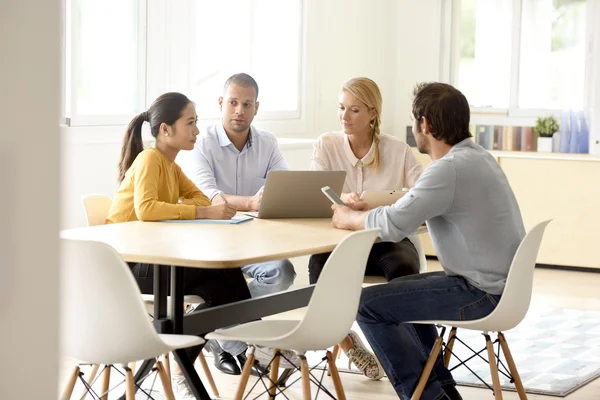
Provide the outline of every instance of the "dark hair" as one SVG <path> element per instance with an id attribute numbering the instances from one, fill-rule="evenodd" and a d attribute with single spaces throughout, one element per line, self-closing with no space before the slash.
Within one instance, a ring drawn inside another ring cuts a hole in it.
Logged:
<path id="1" fill-rule="evenodd" d="M 224 88 L 224 94 L 226 93 L 230 85 L 233 84 L 246 88 L 251 87 L 255 89 L 256 95 L 256 100 L 258 97 L 259 89 L 256 81 L 249 75 L 245 73 L 237 73 L 228 78 L 225 83 Z"/>
<path id="2" fill-rule="evenodd" d="M 181 116 L 183 109 L 192 102 L 183 94 L 174 92 L 169 92 L 158 97 L 153 103 L 148 110 L 137 115 L 129 124 L 124 137 L 118 168 L 118 183 L 121 183 L 124 178 L 126 172 L 130 167 L 139 153 L 143 152 L 142 129 L 143 122 L 149 122 L 152 136 L 156 138 L 159 133 L 159 129 L 162 123 L 169 125 L 173 125 Z"/>
<path id="3" fill-rule="evenodd" d="M 469 132 L 470 112 L 469 104 L 466 98 L 459 90 L 448 84 L 437 82 L 417 84 L 413 91 L 413 99 L 412 112 L 414 117 L 419 121 L 425 116 L 429 123 L 432 136 L 436 139 L 444 142 L 452 146 L 473 135 Z"/>

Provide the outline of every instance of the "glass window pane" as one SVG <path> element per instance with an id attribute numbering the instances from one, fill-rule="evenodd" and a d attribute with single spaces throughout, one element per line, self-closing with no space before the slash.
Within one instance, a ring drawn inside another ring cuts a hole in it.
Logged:
<path id="1" fill-rule="evenodd" d="M 512 0 L 460 0 L 460 12 L 458 18 L 458 36 L 457 49 L 459 56 L 457 76 L 458 80 L 457 86 L 465 95 L 473 107 L 488 107 L 505 108 L 509 107 L 510 85 L 511 48 L 511 22 Z"/>
<path id="2" fill-rule="evenodd" d="M 585 58 L 586 0 L 524 0 L 522 11 L 522 33 L 520 63 L 519 98 L 519 108 L 541 108 L 545 109 L 560 108 L 582 108 L 584 98 Z"/>
<path id="3" fill-rule="evenodd" d="M 117 115 L 132 114 L 137 111 L 138 87 L 138 0 L 77 0 L 73 34 L 77 36 L 72 39 L 76 46 L 73 50 L 77 81 L 72 83 L 75 87 L 74 110 L 77 115 Z"/>
<path id="4" fill-rule="evenodd" d="M 199 115 L 204 118 L 218 116 L 217 98 L 221 95 L 224 82 L 234 73 L 245 72 L 253 76 L 259 85 L 260 112 L 298 110 L 298 92 L 300 45 L 300 2 L 296 0 L 256 0 L 252 1 L 228 0 L 210 0 L 195 3 L 194 45 L 192 49 L 190 75 L 190 96 L 196 103 Z"/>
<path id="5" fill-rule="evenodd" d="M 300 42 L 300 1 L 260 0 L 255 3 L 254 16 L 254 30 L 252 61 L 252 69 L 255 74 L 255 78 L 260 85 L 261 97 L 260 101 L 262 110 L 277 111 L 297 110 L 298 106 L 298 101 Z"/>

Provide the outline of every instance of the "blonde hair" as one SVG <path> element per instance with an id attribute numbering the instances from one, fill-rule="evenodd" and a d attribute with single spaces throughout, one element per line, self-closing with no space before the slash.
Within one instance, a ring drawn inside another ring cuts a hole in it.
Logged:
<path id="1" fill-rule="evenodd" d="M 356 77 L 345 82 L 342 87 L 342 91 L 346 91 L 356 97 L 359 101 L 363 103 L 370 109 L 375 110 L 375 117 L 371 123 L 371 132 L 373 136 L 373 140 L 375 144 L 374 155 L 373 159 L 366 165 L 373 165 L 376 170 L 379 168 L 380 158 L 379 150 L 381 117 L 382 109 L 382 96 L 378 85 L 371 79 L 364 77 Z"/>

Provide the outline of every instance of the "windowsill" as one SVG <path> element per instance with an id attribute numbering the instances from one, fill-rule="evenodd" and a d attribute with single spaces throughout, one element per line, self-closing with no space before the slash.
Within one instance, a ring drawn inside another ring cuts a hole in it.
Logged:
<path id="1" fill-rule="evenodd" d="M 71 127 L 64 125 L 60 125 L 61 140 L 66 145 L 83 145 L 106 144 L 116 144 L 120 146 L 122 143 L 124 133 L 127 127 L 123 126 L 84 127 Z M 311 148 L 315 139 L 310 139 L 287 137 L 278 138 L 278 140 L 281 150 Z M 149 133 L 145 132 L 143 136 L 144 143 L 152 142 L 154 140 Z"/>

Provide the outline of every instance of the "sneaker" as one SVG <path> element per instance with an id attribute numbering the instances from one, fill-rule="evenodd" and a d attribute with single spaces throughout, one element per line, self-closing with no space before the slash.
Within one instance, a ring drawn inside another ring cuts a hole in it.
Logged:
<path id="1" fill-rule="evenodd" d="M 191 391 L 187 383 L 183 374 L 172 374 L 172 382 L 173 390 L 176 400 L 196 400 L 196 398 Z"/>
<path id="2" fill-rule="evenodd" d="M 380 380 L 384 375 L 384 371 L 377 357 L 366 348 L 356 332 L 350 331 L 349 336 L 353 343 L 353 346 L 346 354 L 349 359 L 349 369 L 351 364 L 354 364 L 366 377 L 372 380 Z"/>
<path id="3" fill-rule="evenodd" d="M 281 355 L 279 360 L 279 368 L 287 369 L 292 368 L 299 368 L 301 364 L 300 359 L 294 351 L 288 350 L 280 350 Z M 274 356 L 274 349 L 269 347 L 256 346 L 254 355 L 256 359 L 263 365 L 269 365 Z M 250 350 L 248 350 L 246 355 L 249 355 Z M 291 363 L 287 361 L 289 359 Z"/>

